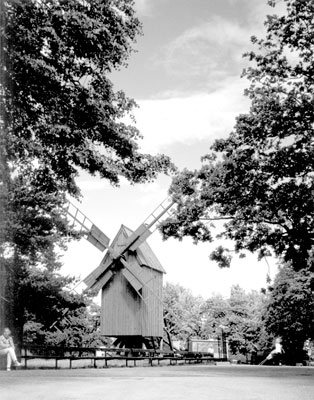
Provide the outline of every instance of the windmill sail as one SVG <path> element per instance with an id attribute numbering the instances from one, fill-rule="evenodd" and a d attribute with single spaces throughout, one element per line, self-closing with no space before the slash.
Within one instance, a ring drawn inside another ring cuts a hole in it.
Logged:
<path id="1" fill-rule="evenodd" d="M 142 289 L 143 285 L 128 269 L 124 269 L 122 272 L 123 275 L 129 283 L 140 296 L 140 290 Z"/>
<path id="2" fill-rule="evenodd" d="M 168 197 L 147 217 L 143 224 L 140 225 L 131 235 L 127 240 L 125 246 L 118 252 L 113 255 L 113 259 L 118 259 L 125 253 L 129 250 L 135 252 L 140 245 L 144 243 L 149 236 L 153 233 L 149 228 L 156 228 L 162 217 L 166 214 L 170 215 L 171 209 L 176 202 L 169 197 Z"/>
<path id="3" fill-rule="evenodd" d="M 85 284 L 92 289 L 98 288 L 98 284 L 103 278 L 107 271 L 113 268 L 116 259 L 112 259 L 112 253 L 118 254 L 122 252 L 118 250 L 121 246 L 124 250 L 126 241 L 131 237 L 134 232 L 122 225 L 116 237 L 113 241 L 109 251 L 107 252 L 98 268 L 91 272 L 84 280 Z M 165 272 L 159 261 L 153 253 L 146 241 L 145 241 L 136 249 L 136 257 L 140 265 L 148 265 L 153 269 L 165 273 Z M 138 281 L 137 286 L 141 283 L 143 286 L 143 281 L 141 277 L 141 268 L 131 261 L 125 261 L 120 255 L 119 259 L 125 269 L 128 270 L 126 279 L 128 279 L 130 274 Z"/>
<path id="4" fill-rule="evenodd" d="M 109 270 L 108 270 L 93 286 L 93 290 L 97 291 L 97 292 L 102 288 L 106 286 L 109 281 L 110 281 L 113 276 L 113 272 Z"/>
<path id="5" fill-rule="evenodd" d="M 87 235 L 86 239 L 97 248 L 101 251 L 103 251 L 110 246 L 109 245 L 110 240 L 98 227 L 93 224 L 90 230 Z"/>
<path id="6" fill-rule="evenodd" d="M 134 251 L 150 236 L 152 232 L 149 230 L 147 225 L 143 224 L 141 224 L 133 233 L 128 239 L 127 243 L 125 247 L 132 251 Z"/>
<path id="7" fill-rule="evenodd" d="M 110 240 L 97 226 L 93 224 L 91 220 L 85 215 L 72 203 L 68 199 L 66 206 L 65 211 L 70 222 L 72 222 L 72 226 L 80 232 L 78 233 L 83 233 L 88 241 L 101 251 L 109 248 L 109 244 Z"/>

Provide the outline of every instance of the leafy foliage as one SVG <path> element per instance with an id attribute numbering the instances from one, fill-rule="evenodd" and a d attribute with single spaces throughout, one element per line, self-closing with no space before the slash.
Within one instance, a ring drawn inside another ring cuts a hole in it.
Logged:
<path id="1" fill-rule="evenodd" d="M 73 180 L 81 168 L 92 174 L 98 173 L 115 185 L 119 183 L 119 176 L 124 176 L 132 182 L 142 182 L 155 177 L 158 172 L 168 170 L 170 163 L 168 158 L 162 155 L 154 157 L 139 153 L 137 141 L 141 136 L 134 126 L 123 123 L 121 119 L 130 113 L 135 104 L 133 100 L 128 99 L 122 91 L 115 92 L 108 76 L 111 71 L 126 63 L 136 37 L 141 31 L 140 23 L 134 14 L 132 1 L 109 0 L 93 0 L 81 2 L 74 0 L 63 2 L 48 0 L 38 2 L 21 0 L 7 3 L 5 36 L 6 44 L 4 51 L 8 64 L 2 68 L 6 78 L 6 115 L 9 137 L 8 154 L 22 170 L 31 168 L 30 162 L 36 160 L 36 165 L 32 164 L 34 182 L 47 192 L 65 190 L 74 195 L 80 191 Z"/>
<path id="2" fill-rule="evenodd" d="M 228 249 L 227 249 L 222 246 L 218 246 L 210 255 L 210 259 L 217 262 L 219 267 L 222 268 L 226 267 L 230 267 L 231 257 L 228 253 L 229 253 Z"/>
<path id="3" fill-rule="evenodd" d="M 10 297 L 15 323 L 15 332 L 17 340 L 22 340 L 23 328 L 26 323 L 40 326 L 42 330 L 50 330 L 57 321 L 62 320 L 65 312 L 75 313 L 78 309 L 85 308 L 90 302 L 90 298 L 88 294 L 78 294 L 70 290 L 76 284 L 76 278 L 68 276 L 62 276 L 60 273 L 61 264 L 52 251 L 49 258 L 47 254 L 45 262 L 40 265 L 29 266 L 28 261 L 15 255 L 14 260 L 14 268 L 10 275 L 10 280 L 12 280 Z"/>
<path id="4" fill-rule="evenodd" d="M 205 321 L 204 332 L 208 337 L 219 336 L 223 332 L 225 336 L 229 341 L 229 344 L 232 354 L 241 354 L 245 356 L 254 351 L 262 351 L 269 347 L 269 337 L 265 332 L 263 320 L 265 306 L 266 296 L 265 296 L 254 291 L 247 293 L 238 285 L 233 285 L 228 299 L 224 299 L 219 295 L 213 296 L 208 299 L 205 304 L 203 317 Z"/>
<path id="5" fill-rule="evenodd" d="M 71 289 L 77 284 L 77 279 L 69 276 L 64 276 L 60 274 L 61 263 L 56 260 L 53 252 L 48 263 L 39 267 L 23 268 L 19 268 L 19 285 L 15 288 L 19 291 L 15 293 L 17 311 L 14 317 L 19 318 L 18 325 L 23 327 L 23 341 L 30 344 L 60 346 L 95 346 L 103 343 L 100 333 L 100 307 L 91 302 L 92 293 L 84 292 L 80 294 Z"/>
<path id="6" fill-rule="evenodd" d="M 87 307 L 81 307 L 71 311 L 69 309 L 65 309 L 67 312 L 58 320 L 56 325 L 52 329 L 46 328 L 43 324 L 29 320 L 24 326 L 24 342 L 31 344 L 64 347 L 95 347 L 106 344 L 105 339 L 101 337 L 100 328 L 100 307 L 92 303 Z"/>
<path id="7" fill-rule="evenodd" d="M 314 221 L 313 217 L 314 203 L 313 177 L 314 167 L 313 125 L 314 121 L 313 95 L 314 89 L 314 53 L 313 42 L 314 22 L 313 17 L 314 3 L 299 0 L 285 1 L 286 12 L 283 16 L 274 15 L 268 16 L 265 24 L 267 32 L 266 37 L 262 39 L 252 38 L 252 42 L 258 50 L 249 52 L 245 56 L 252 64 L 242 74 L 250 80 L 250 87 L 245 91 L 251 102 L 250 112 L 238 116 L 234 130 L 227 139 L 216 140 L 211 149 L 211 153 L 203 157 L 203 165 L 200 170 L 194 171 L 183 170 L 173 181 L 170 192 L 177 201 L 178 205 L 177 213 L 164 223 L 161 229 L 165 238 L 172 236 L 179 238 L 190 235 L 196 241 L 213 241 L 212 226 L 207 225 L 207 221 L 225 220 L 223 237 L 234 240 L 236 253 L 245 249 L 253 252 L 258 251 L 260 258 L 271 253 L 286 261 L 291 261 L 294 268 L 298 270 L 307 266 L 308 255 L 313 243 Z"/>
<path id="8" fill-rule="evenodd" d="M 193 296 L 190 291 L 179 285 L 174 285 L 167 282 L 163 290 L 164 316 L 169 333 L 177 340 L 186 340 L 191 336 L 198 336 L 202 335 L 201 328 L 202 324 L 201 320 L 202 310 L 202 298 Z"/>
<path id="9" fill-rule="evenodd" d="M 220 338 L 222 334 L 228 339 L 231 352 L 236 355 L 240 354 L 246 356 L 253 351 L 269 349 L 272 340 L 267 333 L 263 322 L 266 300 L 266 296 L 253 291 L 247 294 L 240 286 L 236 285 L 231 288 L 230 298 L 225 299 L 220 295 L 212 295 L 206 300 L 192 295 L 190 291 L 180 286 L 167 283 L 164 288 L 164 307 L 167 326 L 172 338 L 185 342 L 191 337 L 195 337 L 203 339 Z"/>
<path id="10" fill-rule="evenodd" d="M 302 362 L 304 355 L 303 348 L 305 340 L 314 339 L 314 299 L 313 295 L 314 283 L 314 274 L 308 270 L 301 270 L 296 272 L 290 265 L 282 266 L 273 284 L 270 288 L 270 293 L 265 322 L 267 329 L 274 335 L 281 337 L 283 346 L 288 363 Z"/>

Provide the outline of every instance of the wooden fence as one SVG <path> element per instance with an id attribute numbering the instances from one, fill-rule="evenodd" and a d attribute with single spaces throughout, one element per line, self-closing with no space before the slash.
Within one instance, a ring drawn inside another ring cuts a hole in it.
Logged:
<path id="1" fill-rule="evenodd" d="M 117 360 L 125 362 L 125 366 L 136 366 L 138 361 L 147 360 L 151 366 L 160 364 L 164 360 L 168 360 L 170 365 L 174 365 L 181 361 L 185 363 L 200 363 L 205 362 L 226 361 L 221 358 L 218 359 L 211 356 L 207 353 L 182 351 L 165 351 L 159 350 L 115 348 L 91 347 L 71 347 L 33 346 L 22 346 L 21 357 L 24 362 L 25 368 L 28 368 L 28 361 L 36 359 L 55 360 L 54 367 L 58 369 L 58 362 L 62 360 L 69 360 L 69 368 L 73 368 L 73 363 L 77 360 L 92 360 L 94 368 L 97 368 L 97 361 L 103 360 L 107 368 L 109 361 Z"/>

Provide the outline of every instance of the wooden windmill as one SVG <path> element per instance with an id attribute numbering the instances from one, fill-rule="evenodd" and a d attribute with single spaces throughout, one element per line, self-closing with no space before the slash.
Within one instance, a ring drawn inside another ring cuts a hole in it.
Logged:
<path id="1" fill-rule="evenodd" d="M 84 230 L 87 239 L 101 251 L 108 249 L 99 266 L 84 279 L 88 288 L 97 291 L 102 290 L 101 303 L 101 331 L 104 336 L 116 338 L 115 346 L 133 348 L 154 347 L 159 343 L 163 335 L 163 316 L 162 295 L 163 275 L 165 271 L 154 253 L 146 241 L 162 217 L 170 210 L 174 203 L 171 199 L 166 199 L 134 232 L 123 225 L 109 246 L 110 239 L 74 206 L 70 202 L 67 212 L 78 226 Z"/>

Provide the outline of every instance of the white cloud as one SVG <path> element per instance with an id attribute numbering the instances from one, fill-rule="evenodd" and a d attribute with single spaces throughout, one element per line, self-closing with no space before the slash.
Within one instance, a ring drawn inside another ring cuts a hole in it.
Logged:
<path id="1" fill-rule="evenodd" d="M 135 8 L 139 14 L 147 16 L 151 14 L 151 0 L 135 0 Z"/>
<path id="2" fill-rule="evenodd" d="M 245 4 L 248 12 L 247 14 L 249 22 L 250 28 L 260 29 L 260 27 L 263 23 L 265 19 L 266 15 L 278 14 L 281 15 L 285 13 L 286 9 L 286 1 L 278 0 L 275 7 L 271 7 L 266 0 L 228 0 L 230 4 L 236 5 L 237 4 L 241 5 Z"/>
<path id="3" fill-rule="evenodd" d="M 145 100 L 139 102 L 140 108 L 136 110 L 136 115 L 137 125 L 144 137 L 141 146 L 144 151 L 156 152 L 168 145 L 178 142 L 187 144 L 197 140 L 208 139 L 209 142 L 215 138 L 227 135 L 232 129 L 235 123 L 235 118 L 238 114 L 247 110 L 248 101 L 243 95 L 243 90 L 246 85 L 246 81 L 239 78 L 225 80 L 221 88 L 209 94 L 197 94 L 187 97 L 178 97 L 167 99 Z"/>
<path id="4" fill-rule="evenodd" d="M 165 69 L 166 73 L 176 78 L 181 77 L 181 79 L 193 79 L 193 85 L 197 85 L 197 78 L 202 86 L 215 87 L 218 80 L 233 75 L 240 75 L 243 65 L 242 53 L 249 47 L 251 31 L 236 23 L 218 16 L 213 16 L 210 20 L 200 25 L 187 30 L 165 46 L 161 52 L 156 57 L 154 61 Z"/>
<path id="5" fill-rule="evenodd" d="M 214 42 L 215 45 L 225 45 L 230 43 L 237 44 L 241 45 L 246 42 L 248 38 L 247 34 L 247 30 L 240 26 L 239 24 L 223 18 L 219 16 L 213 16 L 211 20 L 199 26 L 189 29 L 184 32 L 170 44 L 170 47 L 177 47 L 184 46 L 187 42 L 197 40 L 205 40 L 209 42 Z"/>
<path id="6" fill-rule="evenodd" d="M 188 87 L 211 89 L 216 87 L 217 82 L 229 76 L 240 75 L 242 70 L 247 64 L 247 60 L 241 56 L 252 48 L 250 37 L 254 35 L 258 37 L 265 37 L 265 31 L 264 23 L 267 14 L 282 14 L 285 9 L 285 4 L 280 3 L 274 8 L 269 7 L 265 1 L 257 0 L 229 0 L 234 3 L 241 1 L 241 5 L 245 4 L 246 10 L 242 19 L 232 20 L 215 14 L 208 20 L 184 31 L 160 50 L 153 59 L 154 64 L 165 71 L 167 75 Z"/>
<path id="7" fill-rule="evenodd" d="M 155 11 L 158 5 L 163 2 L 169 0 L 135 0 L 135 9 L 139 15 L 140 16 L 149 17 L 153 17 Z"/>
<path id="8" fill-rule="evenodd" d="M 235 123 L 235 117 L 240 113 L 248 110 L 249 100 L 243 96 L 243 91 L 250 83 L 244 79 L 240 79 L 241 69 L 247 65 L 247 61 L 242 59 L 242 54 L 250 48 L 250 35 L 264 36 L 264 29 L 263 24 L 266 14 L 278 12 L 282 13 L 283 9 L 280 5 L 274 9 L 259 0 L 242 0 L 247 3 L 249 19 L 243 27 L 239 22 L 226 19 L 219 16 L 214 16 L 207 22 L 195 27 L 188 29 L 165 46 L 161 53 L 157 54 L 155 62 L 177 81 L 181 79 L 182 85 L 178 84 L 179 90 L 160 93 L 155 94 L 155 99 L 137 101 L 140 107 L 135 113 L 137 125 L 144 137 L 141 146 L 143 150 L 152 152 L 165 151 L 165 146 L 175 143 L 191 143 L 196 140 L 203 140 L 208 138 L 209 142 L 218 137 L 225 136 L 231 131 Z"/>

